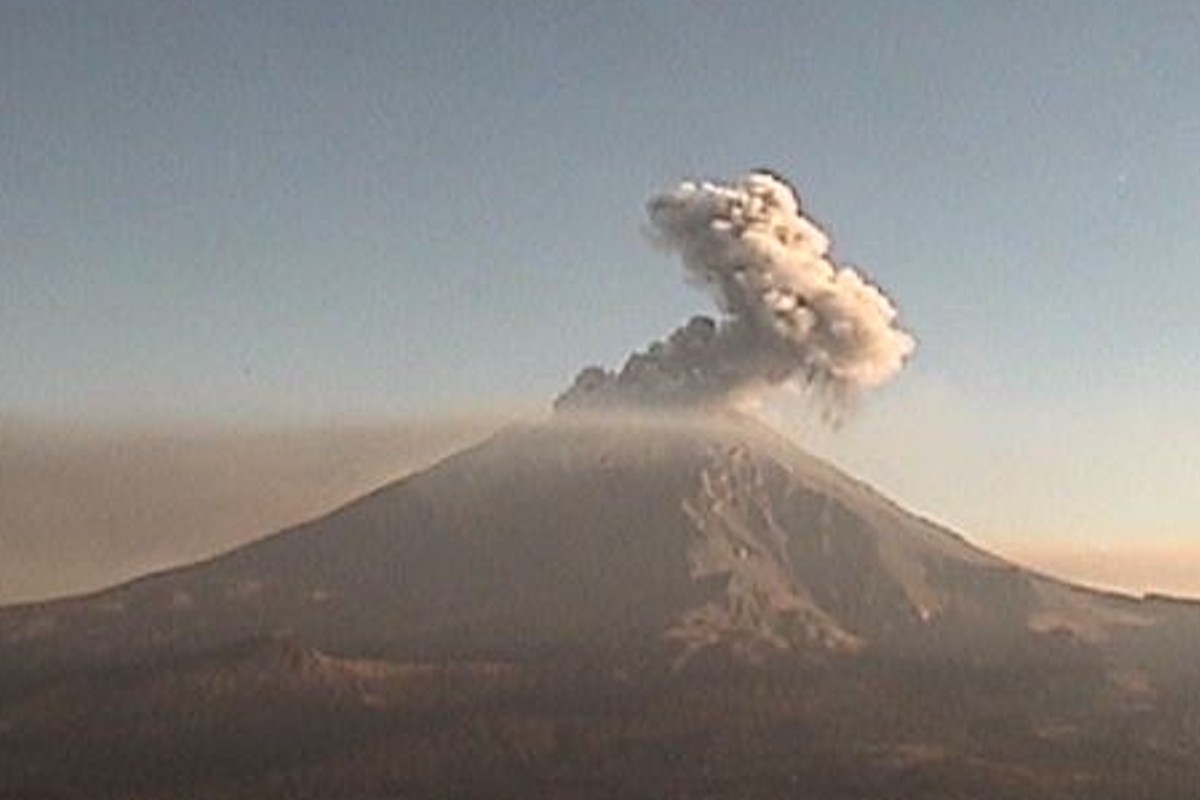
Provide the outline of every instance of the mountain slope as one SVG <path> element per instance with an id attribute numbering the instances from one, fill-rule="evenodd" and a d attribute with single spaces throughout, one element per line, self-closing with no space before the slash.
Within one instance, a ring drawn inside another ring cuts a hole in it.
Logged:
<path id="1" fill-rule="evenodd" d="M 133 661 L 163 653 L 201 652 L 266 635 L 287 635 L 334 654 L 384 654 L 402 657 L 520 655 L 555 649 L 649 648 L 679 664 L 703 654 L 720 653 L 751 661 L 875 649 L 921 652 L 1007 646 L 1045 633 L 1095 643 L 1146 627 L 1156 619 L 1148 604 L 1076 588 L 1020 569 L 917 517 L 749 420 L 596 419 L 583 416 L 512 429 L 324 516 L 207 562 L 145 578 L 98 594 L 0 610 L 0 666 L 45 670 L 76 663 Z"/>

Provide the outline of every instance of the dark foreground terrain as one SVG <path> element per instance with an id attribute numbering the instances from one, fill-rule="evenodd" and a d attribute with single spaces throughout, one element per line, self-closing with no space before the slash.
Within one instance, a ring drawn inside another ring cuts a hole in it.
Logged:
<path id="1" fill-rule="evenodd" d="M 0 800 L 359 798 L 871 798 L 1193 800 L 1200 795 L 1200 605 L 1161 598 L 1133 598 L 1090 591 L 1022 569 L 921 518 L 749 422 L 736 420 L 712 426 L 577 421 L 515 429 L 325 516 L 218 558 L 83 597 L 0 609 Z"/>
<path id="2" fill-rule="evenodd" d="M 536 668 L 499 662 L 421 666 L 330 658 L 290 641 L 277 639 L 191 662 L 94 674 L 4 701 L 0 723 L 0 796 L 8 800 L 47 798 L 548 798 L 1079 798 L 1195 798 L 1200 787 L 1200 684 L 1150 690 L 1138 672 L 1112 672 L 1067 645 L 1047 650 L 1038 661 L 999 659 L 986 665 L 879 660 L 866 656 L 802 665 L 695 664 L 678 673 L 619 665 L 594 652 L 584 660 L 546 653 Z"/>

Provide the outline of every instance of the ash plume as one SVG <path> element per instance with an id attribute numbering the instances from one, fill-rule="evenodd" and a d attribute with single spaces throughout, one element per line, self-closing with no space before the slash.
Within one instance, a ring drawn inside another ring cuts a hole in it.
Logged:
<path id="1" fill-rule="evenodd" d="M 710 291 L 721 313 L 720 319 L 697 315 L 665 338 L 630 356 L 619 372 L 592 366 L 583 370 L 554 404 L 560 410 L 660 406 L 722 406 L 752 401 L 769 388 L 790 385 L 805 388 L 834 415 L 852 398 L 895 377 L 915 348 L 915 339 L 898 325 L 896 307 L 880 289 L 851 267 L 838 264 L 830 254 L 830 238 L 802 212 L 798 195 L 786 181 L 766 171 L 755 171 L 729 183 L 683 182 L 676 189 L 650 197 L 647 208 L 652 238 L 669 251 L 679 254 L 690 281 Z"/>

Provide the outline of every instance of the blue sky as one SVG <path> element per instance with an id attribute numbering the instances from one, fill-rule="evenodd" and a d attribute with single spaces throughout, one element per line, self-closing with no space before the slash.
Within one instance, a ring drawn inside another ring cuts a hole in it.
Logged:
<path id="1" fill-rule="evenodd" d="M 10 0 L 0 13 L 0 413 L 96 421 L 148 417 L 256 420 L 402 415 L 503 404 L 544 404 L 587 362 L 612 365 L 710 303 L 639 235 L 644 197 L 687 176 L 727 176 L 765 165 L 795 180 L 811 214 L 832 231 L 837 257 L 862 267 L 894 296 L 921 345 L 909 371 L 867 404 L 848 432 L 818 446 L 922 510 L 990 536 L 1168 536 L 1200 541 L 1194 482 L 1200 474 L 1200 324 L 1200 8 L 1192 2 L 683 2 L 226 2 Z"/>

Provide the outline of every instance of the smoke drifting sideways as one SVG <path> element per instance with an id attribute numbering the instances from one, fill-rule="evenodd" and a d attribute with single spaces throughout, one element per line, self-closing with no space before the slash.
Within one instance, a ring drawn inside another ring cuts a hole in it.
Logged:
<path id="1" fill-rule="evenodd" d="M 665 338 L 630 356 L 619 372 L 593 366 L 584 369 L 554 403 L 557 411 L 626 410 L 668 408 L 715 409 L 753 405 L 769 390 L 786 386 L 801 389 L 827 419 L 838 420 L 862 393 L 898 375 L 915 349 L 915 339 L 898 325 L 898 310 L 889 298 L 856 270 L 832 260 L 829 237 L 802 212 L 798 195 L 786 181 L 767 171 L 755 171 L 729 183 L 685 182 L 672 191 L 654 195 L 647 204 L 651 238 L 668 251 L 680 254 L 689 281 L 711 292 L 721 313 L 720 319 L 697 315 Z"/>

